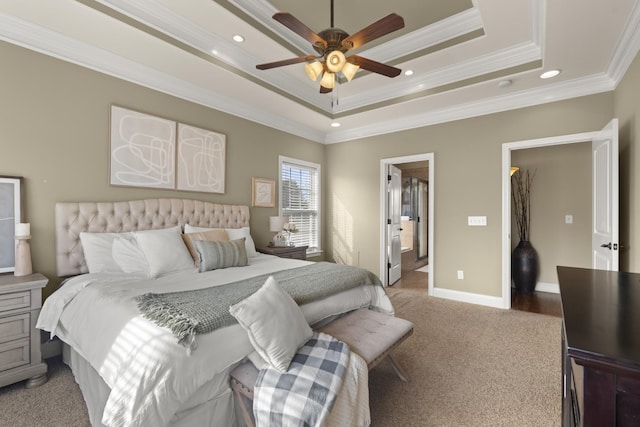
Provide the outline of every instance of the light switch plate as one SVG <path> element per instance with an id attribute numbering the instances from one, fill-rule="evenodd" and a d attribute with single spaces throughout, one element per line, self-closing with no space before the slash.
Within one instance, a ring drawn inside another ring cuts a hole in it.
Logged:
<path id="1" fill-rule="evenodd" d="M 486 226 L 487 224 L 487 217 L 485 216 L 468 216 L 468 225 L 471 226 Z"/>

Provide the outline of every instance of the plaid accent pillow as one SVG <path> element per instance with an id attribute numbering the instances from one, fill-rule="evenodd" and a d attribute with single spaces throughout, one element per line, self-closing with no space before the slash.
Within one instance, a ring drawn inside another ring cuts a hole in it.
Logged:
<path id="1" fill-rule="evenodd" d="M 235 240 L 221 241 L 194 240 L 193 243 L 200 258 L 199 272 L 203 272 L 216 269 L 248 265 L 248 259 L 245 244 L 245 238 Z"/>

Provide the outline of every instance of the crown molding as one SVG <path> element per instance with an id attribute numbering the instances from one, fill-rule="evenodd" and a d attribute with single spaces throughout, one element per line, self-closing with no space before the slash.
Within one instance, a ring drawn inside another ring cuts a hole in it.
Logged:
<path id="1" fill-rule="evenodd" d="M 631 64 L 640 50 L 640 2 L 635 2 L 635 4 L 614 53 L 611 58 L 607 72 L 616 83 L 616 87 L 621 80 Z"/>
<path id="2" fill-rule="evenodd" d="M 505 95 L 416 114 L 343 131 L 335 131 L 327 133 L 326 144 L 337 143 L 428 126 L 490 114 L 584 96 L 615 90 L 615 82 L 605 74 L 599 74 L 530 90 L 515 92 Z"/>
<path id="3" fill-rule="evenodd" d="M 434 70 L 422 76 L 414 76 L 410 79 L 400 80 L 378 88 L 374 91 L 363 91 L 356 94 L 340 98 L 340 104 L 335 108 L 335 113 L 339 114 L 360 108 L 364 108 L 368 105 L 383 102 L 396 98 L 410 95 L 424 91 L 430 88 L 434 88 L 464 80 L 477 76 L 529 63 L 542 58 L 540 48 L 532 42 L 528 42 L 511 47 L 449 66 Z"/>

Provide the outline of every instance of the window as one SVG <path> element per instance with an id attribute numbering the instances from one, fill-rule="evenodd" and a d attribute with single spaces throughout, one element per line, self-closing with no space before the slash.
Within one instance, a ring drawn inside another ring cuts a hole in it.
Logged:
<path id="1" fill-rule="evenodd" d="M 307 253 L 320 252 L 320 165 L 286 157 L 280 156 L 279 160 L 280 166 L 280 180 L 279 184 L 280 206 L 280 215 L 289 217 L 289 221 L 297 226 L 299 231 L 291 235 L 292 242 L 297 246 L 309 246 Z"/>

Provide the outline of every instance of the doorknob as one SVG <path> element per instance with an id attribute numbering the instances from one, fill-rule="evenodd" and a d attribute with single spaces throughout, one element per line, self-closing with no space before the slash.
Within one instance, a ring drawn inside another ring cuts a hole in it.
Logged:
<path id="1" fill-rule="evenodd" d="M 605 244 L 601 244 L 601 247 L 611 249 L 612 245 L 610 241 L 609 243 Z"/>

